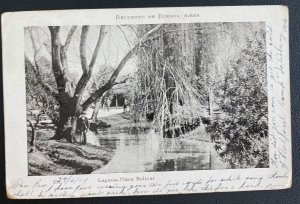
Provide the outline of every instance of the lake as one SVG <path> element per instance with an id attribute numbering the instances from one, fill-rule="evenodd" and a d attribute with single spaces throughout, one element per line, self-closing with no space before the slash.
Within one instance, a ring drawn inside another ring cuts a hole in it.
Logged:
<path id="1" fill-rule="evenodd" d="M 94 173 L 117 173 L 136 172 L 171 171 L 198 170 L 221 169 L 227 168 L 226 166 L 218 157 L 214 149 L 214 144 L 206 141 L 191 140 L 186 138 L 177 138 L 173 139 L 169 138 L 161 138 L 152 130 L 146 130 L 138 131 L 132 128 L 107 128 L 105 129 L 98 129 L 98 133 L 89 132 L 87 135 L 87 142 L 94 145 L 101 146 L 112 149 L 114 152 L 113 158 L 102 168 L 93 172 Z"/>

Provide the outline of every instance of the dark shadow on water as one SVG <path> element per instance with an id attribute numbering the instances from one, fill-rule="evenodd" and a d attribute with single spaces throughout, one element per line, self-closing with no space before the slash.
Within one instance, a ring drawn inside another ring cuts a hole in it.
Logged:
<path id="1" fill-rule="evenodd" d="M 201 156 L 191 157 L 193 156 L 185 156 L 187 157 L 183 157 L 175 159 L 167 159 L 164 161 L 158 161 L 154 166 L 154 171 L 176 171 L 195 170 L 202 170 L 209 169 L 209 163 L 207 162 L 205 162 L 205 157 Z"/>

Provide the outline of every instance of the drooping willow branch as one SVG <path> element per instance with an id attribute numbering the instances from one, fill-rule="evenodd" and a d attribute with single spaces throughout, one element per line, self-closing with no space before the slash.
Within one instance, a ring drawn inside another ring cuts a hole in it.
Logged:
<path id="1" fill-rule="evenodd" d="M 135 99 L 134 110 L 134 115 L 137 121 L 142 120 L 146 117 L 147 114 L 154 114 L 154 125 L 157 130 L 161 131 L 167 127 L 164 126 L 168 125 L 172 129 L 188 120 L 193 120 L 198 117 L 199 117 L 202 112 L 201 97 L 198 92 L 195 85 L 193 85 L 187 71 L 192 71 L 186 69 L 184 63 L 176 63 L 181 66 L 176 66 L 170 62 L 167 58 L 162 55 L 163 51 L 159 51 L 163 49 L 163 48 L 153 42 L 150 42 L 146 49 L 141 50 L 139 61 L 139 67 L 137 75 L 137 89 L 134 95 Z"/>

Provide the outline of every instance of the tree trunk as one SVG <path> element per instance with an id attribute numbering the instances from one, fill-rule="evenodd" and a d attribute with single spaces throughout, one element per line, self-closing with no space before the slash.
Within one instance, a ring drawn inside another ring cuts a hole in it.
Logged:
<path id="1" fill-rule="evenodd" d="M 69 115 L 67 110 L 63 106 L 60 108 L 59 115 L 60 115 L 56 125 L 57 127 L 55 135 L 50 139 L 52 139 L 59 140 L 63 138 L 65 138 L 69 141 L 71 141 L 71 138 L 70 131 L 68 132 L 69 125 L 68 123 L 69 119 Z"/>
<path id="2" fill-rule="evenodd" d="M 28 121 L 30 128 L 31 126 L 32 134 L 32 135 L 30 143 L 30 148 L 29 153 L 34 151 L 35 143 L 35 137 L 36 131 L 35 133 L 35 128 L 30 120 L 27 119 L 27 123 Z"/>
<path id="3" fill-rule="evenodd" d="M 74 116 L 67 115 L 61 111 L 60 114 L 60 119 L 58 122 L 55 136 L 52 138 L 51 139 L 59 140 L 64 138 L 65 139 L 69 142 L 73 143 L 74 142 L 81 143 L 82 141 L 81 136 L 82 135 L 77 132 L 78 128 L 77 126 L 78 124 L 78 116 L 72 115 Z"/>
<path id="4" fill-rule="evenodd" d="M 101 106 L 101 100 L 98 100 L 95 105 L 95 107 L 93 111 L 92 118 L 91 118 L 93 122 L 96 122 L 97 121 L 97 117 L 99 110 Z"/>
<path id="5" fill-rule="evenodd" d="M 210 86 L 208 96 L 208 103 L 209 115 L 212 116 L 213 114 L 213 99 L 214 101 L 213 96 L 213 92 Z"/>
<path id="6" fill-rule="evenodd" d="M 74 142 L 74 141 L 77 142 L 81 142 L 77 139 L 76 135 L 77 127 L 78 118 L 77 116 L 73 116 L 71 119 L 71 136 L 70 134 L 71 138 L 71 141 Z"/>
<path id="7" fill-rule="evenodd" d="M 195 49 L 195 57 L 194 55 L 195 59 L 194 58 L 195 62 L 194 62 L 195 64 L 196 76 L 200 76 L 201 72 L 203 71 L 202 68 L 202 51 L 203 47 L 202 43 L 203 43 L 202 37 L 203 38 L 200 24 L 198 27 L 199 29 L 200 30 L 196 31 L 196 36 L 197 42 L 194 49 Z"/>
<path id="8" fill-rule="evenodd" d="M 116 93 L 115 97 L 116 95 L 116 111 L 118 108 L 118 95 Z"/>

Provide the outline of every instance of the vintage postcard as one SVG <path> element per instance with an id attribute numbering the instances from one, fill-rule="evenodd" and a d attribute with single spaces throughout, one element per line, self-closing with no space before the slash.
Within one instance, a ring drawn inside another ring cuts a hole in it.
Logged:
<path id="1" fill-rule="evenodd" d="M 6 180 L 7 197 L 14 199 L 32 199 L 173 194 L 281 189 L 290 188 L 292 177 L 289 61 L 289 30 L 288 8 L 284 6 L 239 6 L 235 7 L 203 7 L 78 10 L 12 12 L 2 14 L 3 74 L 5 125 Z"/>

